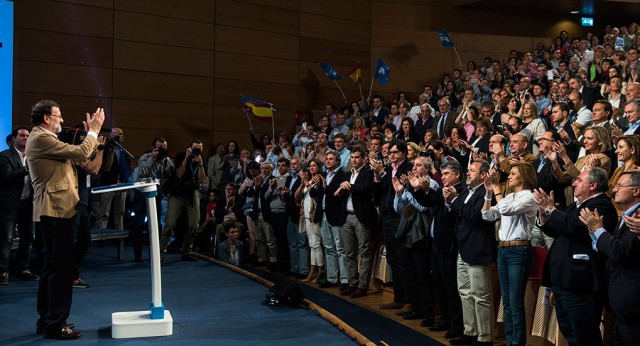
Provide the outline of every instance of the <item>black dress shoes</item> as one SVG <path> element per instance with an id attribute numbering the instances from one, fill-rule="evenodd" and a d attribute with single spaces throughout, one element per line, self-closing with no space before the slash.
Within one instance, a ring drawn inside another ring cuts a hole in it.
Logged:
<path id="1" fill-rule="evenodd" d="M 464 333 L 461 337 L 454 339 L 452 339 L 448 342 L 452 345 L 459 345 L 457 346 L 466 345 L 470 345 L 476 342 L 477 340 L 477 336 L 472 336 L 464 335 Z"/>
<path id="2" fill-rule="evenodd" d="M 449 329 L 449 324 L 445 322 L 440 322 L 440 323 L 429 326 L 428 327 L 429 330 L 432 331 L 436 332 L 443 331 L 448 331 Z"/>
<path id="3" fill-rule="evenodd" d="M 464 334 L 461 332 L 448 331 L 444 334 L 444 338 L 447 339 L 453 339 L 461 337 Z"/>
<path id="4" fill-rule="evenodd" d="M 326 288 L 339 287 L 339 284 L 337 283 L 333 283 L 329 281 L 325 281 L 325 282 L 319 284 L 318 286 L 321 288 Z"/>
<path id="5" fill-rule="evenodd" d="M 41 325 L 37 324 L 36 327 L 36 334 L 40 335 L 43 334 L 44 334 L 44 325 Z M 75 329 L 75 324 L 66 324 L 65 327 L 67 327 L 71 329 Z"/>
<path id="6" fill-rule="evenodd" d="M 44 332 L 44 338 L 53 339 L 65 340 L 69 340 L 78 339 L 82 337 L 82 334 L 74 330 L 67 325 L 62 327 L 58 330 L 54 332 Z"/>
<path id="7" fill-rule="evenodd" d="M 410 320 L 423 319 L 424 317 L 424 316 L 421 312 L 413 311 L 411 312 L 409 312 L 403 315 L 402 314 L 402 318 L 406 320 Z"/>
<path id="8" fill-rule="evenodd" d="M 351 293 L 351 297 L 354 298 L 356 298 L 363 297 L 367 295 L 367 290 L 362 288 L 357 288 Z"/>
<path id="9" fill-rule="evenodd" d="M 434 322 L 433 318 L 426 318 L 422 320 L 420 324 L 423 327 L 431 328 L 434 324 Z"/>
<path id="10" fill-rule="evenodd" d="M 347 286 L 346 288 L 342 289 L 342 284 L 341 286 L 340 295 L 345 296 L 351 295 L 357 288 L 352 286 Z"/>

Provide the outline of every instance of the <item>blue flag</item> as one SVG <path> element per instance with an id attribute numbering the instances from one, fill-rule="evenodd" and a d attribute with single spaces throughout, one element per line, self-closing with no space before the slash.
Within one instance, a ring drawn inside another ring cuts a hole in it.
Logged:
<path id="1" fill-rule="evenodd" d="M 319 64 L 323 70 L 328 77 L 332 80 L 340 80 L 341 78 L 340 76 L 335 70 L 332 66 L 325 62 L 323 62 Z"/>
<path id="2" fill-rule="evenodd" d="M 443 28 L 440 28 L 439 31 L 439 35 L 441 43 L 443 47 L 453 47 L 453 42 L 449 36 L 447 31 Z"/>
<path id="3" fill-rule="evenodd" d="M 378 58 L 374 75 L 374 79 L 379 79 L 381 85 L 385 85 L 389 80 L 389 76 L 390 70 L 388 66 L 383 62 L 381 58 Z"/>

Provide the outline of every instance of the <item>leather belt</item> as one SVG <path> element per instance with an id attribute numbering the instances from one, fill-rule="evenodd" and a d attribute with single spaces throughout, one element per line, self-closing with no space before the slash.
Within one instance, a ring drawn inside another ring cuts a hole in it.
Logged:
<path id="1" fill-rule="evenodd" d="M 527 240 L 514 240 L 510 241 L 499 241 L 499 246 L 502 247 L 521 246 L 531 246 L 531 241 Z"/>

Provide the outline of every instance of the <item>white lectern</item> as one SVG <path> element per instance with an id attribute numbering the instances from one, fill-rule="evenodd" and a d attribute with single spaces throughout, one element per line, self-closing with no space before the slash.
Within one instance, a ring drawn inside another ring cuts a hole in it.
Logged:
<path id="1" fill-rule="evenodd" d="M 101 193 L 132 189 L 137 189 L 141 191 L 146 198 L 147 204 L 149 232 L 150 237 L 151 259 L 152 299 L 150 306 L 150 310 L 125 312 L 116 312 L 112 314 L 112 338 L 127 338 L 161 336 L 172 335 L 172 326 L 173 320 L 169 311 L 165 310 L 162 302 L 161 281 L 161 274 L 159 246 L 159 235 L 157 217 L 156 200 L 158 181 L 146 181 L 144 182 L 128 183 L 99 187 L 92 189 L 92 193 L 97 194 Z"/>

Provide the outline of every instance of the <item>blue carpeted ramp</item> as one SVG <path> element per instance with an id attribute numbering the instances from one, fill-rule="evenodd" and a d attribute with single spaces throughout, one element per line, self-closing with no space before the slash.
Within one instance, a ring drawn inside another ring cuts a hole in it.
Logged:
<path id="1" fill-rule="evenodd" d="M 11 281 L 9 286 L 0 287 L 0 323 L 1 327 L 0 345 L 68 344 L 79 345 L 132 345 L 136 344 L 197 345 L 354 345 L 354 341 L 319 316 L 316 312 L 300 308 L 273 307 L 263 304 L 267 288 L 243 276 L 205 261 L 191 262 L 181 262 L 178 255 L 167 255 L 162 271 L 163 287 L 163 302 L 174 318 L 173 335 L 165 337 L 122 339 L 111 339 L 111 316 L 113 312 L 146 310 L 151 298 L 149 261 L 141 264 L 130 261 L 120 261 L 106 256 L 88 255 L 81 276 L 92 286 L 87 289 L 74 289 L 74 299 L 69 323 L 75 323 L 85 337 L 76 341 L 47 340 L 35 334 L 37 282 Z M 111 252 L 108 248 L 92 248 L 91 250 Z"/>

